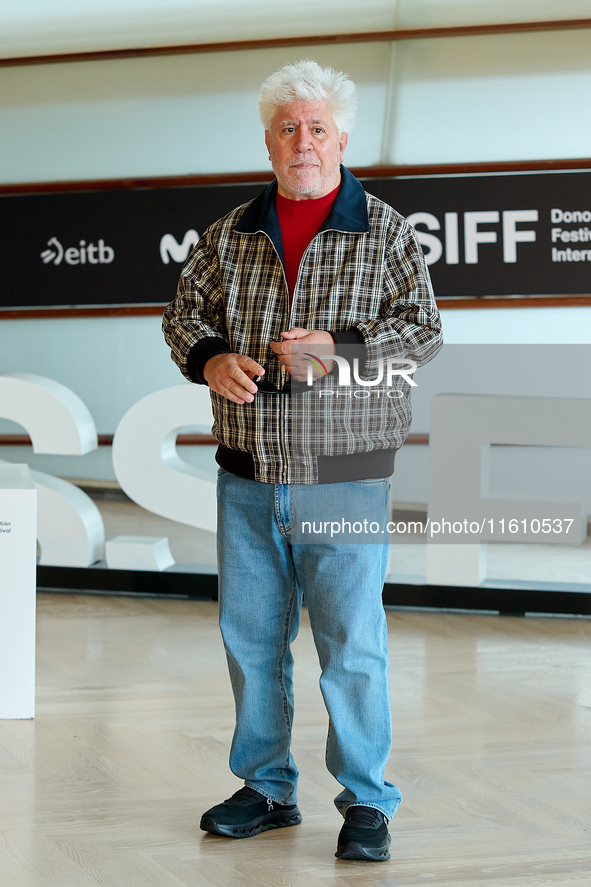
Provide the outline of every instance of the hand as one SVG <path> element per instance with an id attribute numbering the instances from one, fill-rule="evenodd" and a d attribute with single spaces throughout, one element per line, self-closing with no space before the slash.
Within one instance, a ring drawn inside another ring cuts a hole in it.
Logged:
<path id="1" fill-rule="evenodd" d="M 336 354 L 336 345 L 330 333 L 319 330 L 308 330 L 296 327 L 281 333 L 283 341 L 271 343 L 270 346 L 286 369 L 297 381 L 306 381 L 310 362 L 306 357 L 316 358 L 321 355 Z M 335 361 L 323 359 L 322 363 L 329 373 Z M 312 377 L 317 378 L 323 374 L 314 367 Z"/>
<path id="2" fill-rule="evenodd" d="M 218 393 L 236 404 L 243 404 L 247 402 L 252 402 L 258 389 L 252 380 L 256 376 L 264 375 L 265 370 L 250 357 L 233 353 L 222 353 L 214 356 L 207 361 L 203 369 L 203 376 L 210 389 Z"/>

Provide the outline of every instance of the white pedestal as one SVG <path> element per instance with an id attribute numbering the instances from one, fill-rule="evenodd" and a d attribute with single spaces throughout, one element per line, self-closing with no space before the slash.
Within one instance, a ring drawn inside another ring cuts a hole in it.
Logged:
<path id="1" fill-rule="evenodd" d="M 106 561 L 109 569 L 132 570 L 163 571 L 175 563 L 169 547 L 168 537 L 130 536 L 121 535 L 106 542 Z"/>
<path id="2" fill-rule="evenodd" d="M 35 712 L 35 635 L 36 571 L 36 510 L 37 492 L 27 465 L 6 464 L 0 464 L 0 719 L 33 719 Z"/>

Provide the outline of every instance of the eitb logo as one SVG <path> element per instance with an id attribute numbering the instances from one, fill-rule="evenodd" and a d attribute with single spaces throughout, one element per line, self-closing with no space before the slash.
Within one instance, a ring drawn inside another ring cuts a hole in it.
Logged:
<path id="1" fill-rule="evenodd" d="M 106 245 L 103 239 L 99 239 L 97 244 L 81 239 L 78 246 L 63 247 L 57 237 L 53 236 L 47 242 L 47 248 L 41 252 L 40 256 L 44 264 L 52 263 L 57 266 L 64 262 L 69 265 L 81 265 L 88 264 L 92 265 L 112 263 L 115 257 L 115 250 L 110 246 Z"/>

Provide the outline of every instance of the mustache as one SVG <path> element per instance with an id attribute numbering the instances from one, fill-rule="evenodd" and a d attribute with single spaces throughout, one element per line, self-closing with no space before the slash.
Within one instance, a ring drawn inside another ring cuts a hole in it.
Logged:
<path id="1" fill-rule="evenodd" d="M 312 158 L 295 158 L 292 160 L 288 161 L 288 167 L 297 167 L 303 164 L 316 166 L 317 167 L 321 166 L 320 162 Z"/>

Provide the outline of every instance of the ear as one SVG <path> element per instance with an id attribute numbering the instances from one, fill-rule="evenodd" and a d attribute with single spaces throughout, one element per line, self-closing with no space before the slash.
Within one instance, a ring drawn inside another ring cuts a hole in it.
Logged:
<path id="1" fill-rule="evenodd" d="M 343 132 L 340 137 L 339 147 L 340 147 L 341 160 L 348 143 L 348 133 Z"/>
<path id="2" fill-rule="evenodd" d="M 265 142 L 269 155 L 269 159 L 271 159 L 270 156 L 270 132 L 267 130 L 265 130 Z"/>

